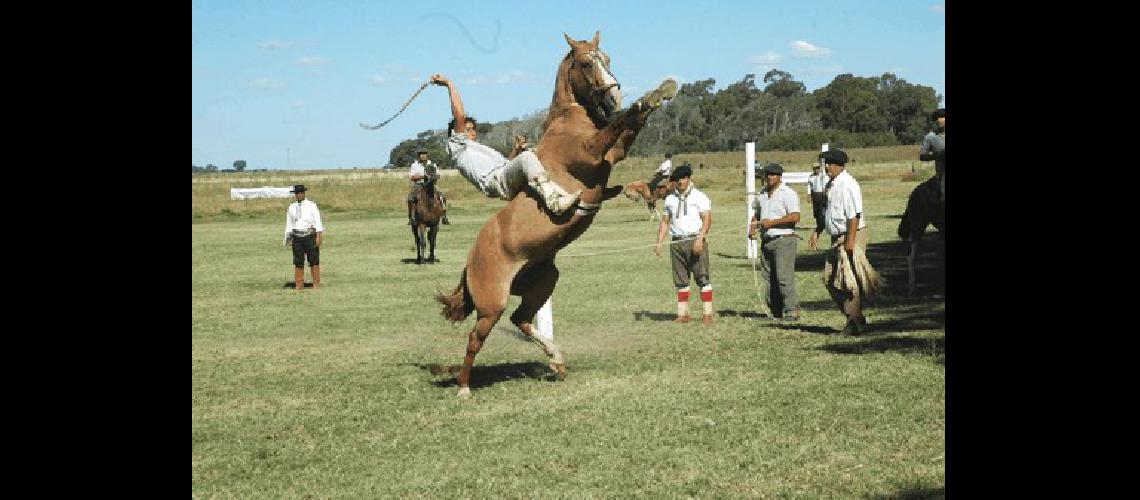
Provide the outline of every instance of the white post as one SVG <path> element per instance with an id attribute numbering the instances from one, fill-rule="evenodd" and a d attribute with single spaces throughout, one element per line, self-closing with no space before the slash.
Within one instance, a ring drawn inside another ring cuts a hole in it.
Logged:
<path id="1" fill-rule="evenodd" d="M 747 238 L 751 222 L 753 218 L 753 202 L 755 198 L 755 142 L 747 142 L 745 152 L 745 171 L 746 177 L 745 181 L 746 195 L 746 212 L 747 218 L 745 228 L 746 252 L 746 257 L 754 260 L 757 256 L 757 249 L 756 240 Z"/>

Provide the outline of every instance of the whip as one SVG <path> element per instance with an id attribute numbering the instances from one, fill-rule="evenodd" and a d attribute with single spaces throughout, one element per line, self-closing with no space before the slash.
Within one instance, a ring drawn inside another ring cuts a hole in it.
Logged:
<path id="1" fill-rule="evenodd" d="M 419 88 L 404 104 L 397 113 L 387 120 L 377 125 L 373 126 L 368 125 L 362 122 L 359 124 L 362 128 L 370 130 L 375 130 L 384 126 L 394 119 L 406 109 L 410 104 L 431 82 L 429 81 L 423 83 Z"/>

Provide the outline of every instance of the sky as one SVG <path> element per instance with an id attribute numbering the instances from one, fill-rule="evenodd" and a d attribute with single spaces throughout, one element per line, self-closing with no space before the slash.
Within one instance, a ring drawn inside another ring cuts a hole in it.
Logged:
<path id="1" fill-rule="evenodd" d="M 611 57 L 611 70 L 622 85 L 623 108 L 670 76 L 682 84 L 713 77 L 717 91 L 753 72 L 760 88 L 763 74 L 773 68 L 789 72 L 811 91 L 828 84 L 839 73 L 868 77 L 890 72 L 911 83 L 929 86 L 945 97 L 945 3 L 941 0 L 816 1 L 808 0 L 738 1 L 730 0 L 438 2 L 411 1 L 293 1 L 195 0 L 192 4 L 192 165 L 231 168 L 235 160 L 246 160 L 248 169 L 302 169 L 373 168 L 387 165 L 391 148 L 425 130 L 445 128 L 451 112 L 445 87 L 429 86 L 402 113 L 379 131 L 362 129 L 360 123 L 375 125 L 393 116 L 432 73 L 441 73 L 456 82 L 468 113 L 483 122 L 497 122 L 523 116 L 549 107 L 557 65 L 568 49 L 562 33 L 582 41 L 600 30 L 600 47 Z"/>

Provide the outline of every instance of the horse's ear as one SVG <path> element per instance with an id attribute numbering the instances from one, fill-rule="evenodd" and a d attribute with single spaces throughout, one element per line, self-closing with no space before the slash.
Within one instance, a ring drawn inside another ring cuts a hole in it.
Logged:
<path id="1" fill-rule="evenodd" d="M 575 41 L 569 37 L 565 32 L 564 35 L 565 39 L 567 42 L 573 49 Z"/>
<path id="2" fill-rule="evenodd" d="M 600 47 L 599 46 L 600 38 L 600 31 L 596 31 L 592 41 L 592 45 L 596 48 Z"/>

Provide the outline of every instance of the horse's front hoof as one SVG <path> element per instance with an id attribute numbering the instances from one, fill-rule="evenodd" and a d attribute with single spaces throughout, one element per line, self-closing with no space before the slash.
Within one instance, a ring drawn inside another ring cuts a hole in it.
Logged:
<path id="1" fill-rule="evenodd" d="M 471 392 L 469 387 L 463 387 L 458 390 L 457 397 L 460 399 L 469 399 L 471 396 Z"/>

